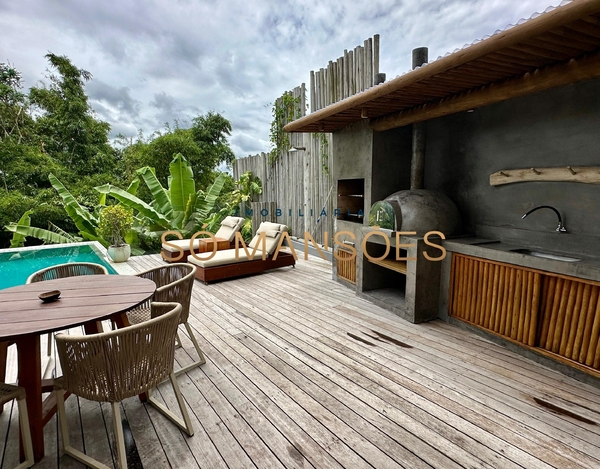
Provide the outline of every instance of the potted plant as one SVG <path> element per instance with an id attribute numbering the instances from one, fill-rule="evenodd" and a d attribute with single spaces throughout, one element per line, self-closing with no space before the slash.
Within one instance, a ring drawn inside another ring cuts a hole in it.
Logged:
<path id="1" fill-rule="evenodd" d="M 125 243 L 125 235 L 130 230 L 133 225 L 133 217 L 132 212 L 120 205 L 107 206 L 102 210 L 99 217 L 98 232 L 110 245 L 108 248 L 108 256 L 115 262 L 125 262 L 130 257 L 131 251 L 129 244 Z"/>

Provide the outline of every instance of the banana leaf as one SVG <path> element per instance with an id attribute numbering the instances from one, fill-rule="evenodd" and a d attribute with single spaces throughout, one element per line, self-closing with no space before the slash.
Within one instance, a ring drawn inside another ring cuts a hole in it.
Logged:
<path id="1" fill-rule="evenodd" d="M 193 212 L 189 218 L 188 224 L 186 226 L 200 227 L 201 225 L 213 209 L 216 201 L 226 181 L 226 176 L 223 174 L 219 174 L 215 181 L 203 196 L 201 191 L 198 192 L 197 198 Z"/>
<path id="2" fill-rule="evenodd" d="M 96 231 L 97 221 L 88 210 L 83 208 L 79 204 L 71 194 L 59 180 L 51 173 L 49 175 L 49 179 L 52 185 L 62 198 L 64 207 L 67 213 L 76 225 L 80 232 L 95 233 Z"/>
<path id="3" fill-rule="evenodd" d="M 23 247 L 25 240 L 26 236 L 15 231 L 12 237 L 10 245 L 11 248 Z M 33 212 L 33 210 L 27 210 L 22 216 L 17 223 L 17 225 L 26 226 L 30 226 L 31 221 L 30 216 Z"/>
<path id="4" fill-rule="evenodd" d="M 126 190 L 129 193 L 133 195 L 135 195 L 139 186 L 140 182 L 139 177 L 138 179 L 137 177 L 133 179 L 130 184 Z"/>
<path id="5" fill-rule="evenodd" d="M 149 167 L 143 167 L 135 172 L 140 175 L 148 187 L 154 199 L 153 204 L 157 211 L 161 213 L 167 217 L 171 217 L 172 208 L 170 199 L 170 195 L 167 190 L 165 190 L 156 177 L 154 171 Z"/>
<path id="6" fill-rule="evenodd" d="M 185 212 L 190 196 L 196 192 L 193 172 L 186 159 L 179 152 L 174 158 L 169 167 L 171 176 L 170 187 L 169 186 L 171 204 L 173 212 Z"/>
<path id="7" fill-rule="evenodd" d="M 155 210 L 149 205 L 147 203 L 126 191 L 123 190 L 110 184 L 105 184 L 105 185 L 94 187 L 98 192 L 110 195 L 127 207 L 136 210 L 143 216 L 150 219 L 154 223 L 159 225 L 164 229 L 168 229 L 172 226 L 170 220 L 160 213 Z"/>
<path id="8" fill-rule="evenodd" d="M 68 233 L 62 229 L 51 222 L 48 222 L 49 230 L 60 235 L 71 239 L 71 242 L 75 242 L 83 240 L 82 239 L 82 238 L 74 236 Z"/>
<path id="9" fill-rule="evenodd" d="M 73 243 L 73 238 L 64 236 L 60 234 L 47 230 L 26 225 L 20 225 L 13 223 L 6 226 L 6 230 L 25 236 L 34 237 L 48 243 L 54 244 L 69 243 Z"/>

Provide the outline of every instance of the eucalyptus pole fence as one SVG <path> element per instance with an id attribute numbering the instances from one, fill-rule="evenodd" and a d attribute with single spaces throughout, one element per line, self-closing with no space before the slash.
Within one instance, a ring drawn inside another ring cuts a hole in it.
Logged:
<path id="1" fill-rule="evenodd" d="M 327 66 L 317 71 L 310 71 L 310 108 L 312 113 L 329 105 L 356 94 L 382 82 L 385 78 L 379 73 L 380 37 L 377 33 L 371 38 L 365 40 L 362 46 L 357 46 L 352 51 L 344 50 L 344 54 L 335 61 L 329 61 Z"/>
<path id="2" fill-rule="evenodd" d="M 334 211 L 337 201 L 333 199 L 333 191 L 331 134 L 325 133 L 283 133 L 283 126 L 289 122 L 304 116 L 307 109 L 306 88 L 303 84 L 275 100 L 274 123 L 271 132 L 272 142 L 276 147 L 276 151 L 235 160 L 233 168 L 236 181 L 245 172 L 250 171 L 262 181 L 263 192 L 251 205 L 254 232 L 262 221 L 271 221 L 285 224 L 291 229 L 293 237 L 304 238 L 307 232 L 317 243 L 331 247 L 333 238 Z M 315 111 L 365 90 L 384 81 L 386 75 L 379 73 L 379 55 L 380 37 L 376 34 L 351 51 L 345 50 L 343 56 L 317 71 L 310 71 L 310 111 Z"/>
<path id="3" fill-rule="evenodd" d="M 235 179 L 248 170 L 261 180 L 263 190 L 257 201 L 252 203 L 253 231 L 263 221 L 282 223 L 289 227 L 293 236 L 304 238 L 306 233 L 310 234 L 317 243 L 331 246 L 333 235 L 333 219 L 334 201 L 332 197 L 333 181 L 330 170 L 332 163 L 330 140 L 330 134 L 319 134 L 298 133 L 284 135 L 283 146 L 276 154 L 263 153 L 236 160 L 233 167 Z M 304 84 L 290 91 L 287 103 L 293 102 L 294 110 L 289 120 L 301 117 L 306 113 L 306 93 Z M 275 106 L 286 106 L 286 100 L 279 98 L 276 102 Z M 281 129 L 288 119 L 278 124 Z"/>

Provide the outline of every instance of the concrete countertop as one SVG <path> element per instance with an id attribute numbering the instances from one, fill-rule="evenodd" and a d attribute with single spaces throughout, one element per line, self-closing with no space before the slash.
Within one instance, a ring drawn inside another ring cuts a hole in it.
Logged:
<path id="1" fill-rule="evenodd" d="M 443 241 L 444 248 L 449 252 L 454 252 L 467 255 L 550 272 L 596 281 L 600 281 L 600 257 L 586 255 L 570 252 L 553 250 L 501 242 L 497 240 L 475 237 L 467 237 L 465 238 L 448 239 Z M 581 259 L 580 261 L 572 262 L 543 258 L 511 251 L 524 248 Z"/>

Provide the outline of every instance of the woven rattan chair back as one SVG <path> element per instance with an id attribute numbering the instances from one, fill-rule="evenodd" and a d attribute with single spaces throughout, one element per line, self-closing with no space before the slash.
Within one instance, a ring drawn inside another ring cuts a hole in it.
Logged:
<path id="1" fill-rule="evenodd" d="M 107 269 L 102 265 L 93 263 L 85 263 L 68 263 L 52 266 L 38 271 L 34 273 L 27 279 L 27 284 L 31 283 L 75 276 L 90 275 L 107 275 L 108 273 Z"/>
<path id="2" fill-rule="evenodd" d="M 118 402 L 126 398 L 141 394 L 157 385 L 169 377 L 173 370 L 175 341 L 181 308 L 180 304 L 171 304 L 167 306 L 160 306 L 160 311 L 155 307 L 153 312 L 156 317 L 139 324 L 114 331 L 86 336 L 70 336 L 62 334 L 55 336 L 63 374 L 61 387 L 67 391 L 93 401 L 108 402 Z"/>
<path id="3" fill-rule="evenodd" d="M 132 324 L 138 324 L 151 318 L 150 301 L 169 302 L 176 302 L 182 304 L 182 311 L 179 322 L 184 326 L 191 341 L 198 355 L 199 359 L 184 367 L 177 370 L 174 374 L 179 375 L 204 364 L 206 360 L 190 325 L 188 321 L 192 293 L 195 277 L 196 267 L 190 264 L 182 263 L 174 263 L 169 265 L 157 267 L 138 274 L 139 277 L 151 279 L 156 283 L 157 288 L 152 299 L 127 312 L 128 321 Z"/>
<path id="4" fill-rule="evenodd" d="M 160 302 L 176 302 L 182 305 L 182 309 L 179 323 L 183 324 L 188 321 L 192 291 L 195 277 L 196 267 L 190 264 L 182 263 L 174 263 L 169 265 L 157 267 L 138 274 L 136 276 L 149 279 L 155 282 L 157 288 L 151 301 Z M 127 313 L 131 323 L 136 323 L 148 319 L 147 311 L 149 310 L 149 304 L 143 305 L 135 309 L 142 313 L 142 317 L 138 318 L 134 317 L 136 315 L 135 310 Z"/>

